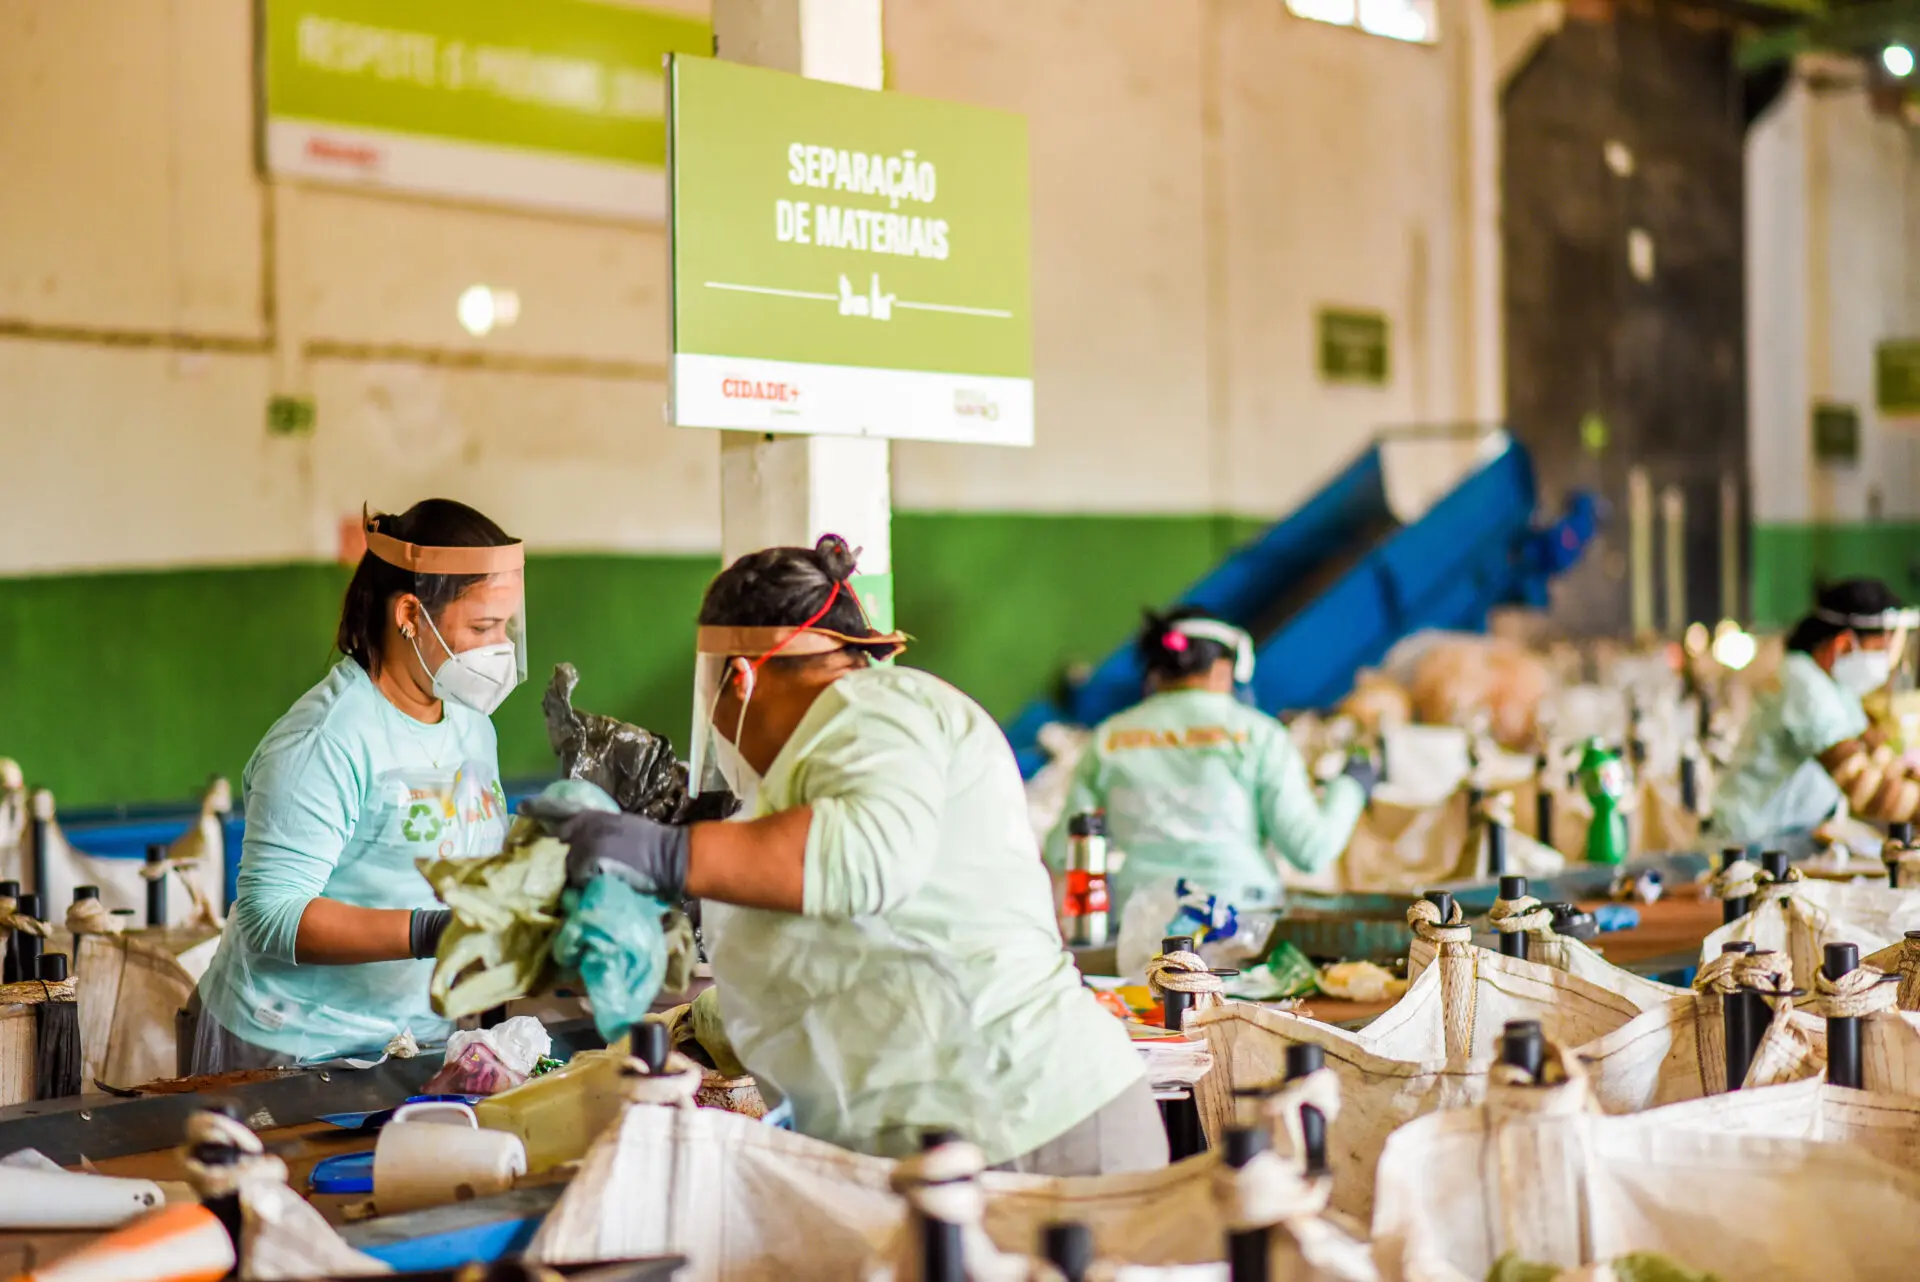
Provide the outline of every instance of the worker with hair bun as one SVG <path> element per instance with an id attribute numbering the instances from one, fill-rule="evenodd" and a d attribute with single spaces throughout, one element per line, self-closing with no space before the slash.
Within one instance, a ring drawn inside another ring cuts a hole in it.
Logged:
<path id="1" fill-rule="evenodd" d="M 1103 810 L 1111 845 L 1126 858 L 1109 882 L 1114 911 L 1121 912 L 1128 897 L 1156 881 L 1183 879 L 1242 909 L 1278 903 L 1282 884 L 1276 857 L 1308 873 L 1323 869 L 1344 851 L 1379 774 L 1368 758 L 1355 755 L 1318 796 L 1302 757 L 1282 723 L 1235 697 L 1254 674 L 1253 642 L 1245 631 L 1194 608 L 1181 608 L 1164 615 L 1149 612 L 1136 644 L 1146 672 L 1147 698 L 1096 728 L 1073 775 L 1062 816 L 1047 841 L 1047 862 L 1057 871 L 1065 869 L 1068 825 L 1076 814 Z"/>
<path id="2" fill-rule="evenodd" d="M 1776 687 L 1760 696 L 1716 795 L 1713 824 L 1719 834 L 1734 843 L 1812 850 L 1812 830 L 1847 806 L 1855 816 L 1886 822 L 1911 822 L 1920 808 L 1920 783 L 1869 722 L 1862 699 L 1891 683 L 1920 612 L 1907 609 L 1884 583 L 1874 579 L 1851 579 L 1821 589 L 1813 609 L 1790 632 Z"/>
<path id="3" fill-rule="evenodd" d="M 1054 1176 L 1105 1174 L 1165 1165 L 1167 1138 L 1142 1063 L 1124 1028 L 1085 987 L 1060 941 L 1014 755 L 998 724 L 972 699 L 927 673 L 887 662 L 905 649 L 907 637 L 873 628 L 851 583 L 856 558 L 844 541 L 829 535 L 812 548 L 775 547 L 740 557 L 711 583 L 699 613 L 689 780 L 701 796 L 729 793 L 745 805 L 737 820 L 671 827 L 631 814 L 586 813 L 557 820 L 575 882 L 613 873 L 662 900 L 698 897 L 726 1036 L 771 1103 L 785 1098 L 798 1131 L 857 1150 L 897 1158 L 917 1151 L 927 1131 L 948 1130 L 979 1145 L 990 1164 Z"/>

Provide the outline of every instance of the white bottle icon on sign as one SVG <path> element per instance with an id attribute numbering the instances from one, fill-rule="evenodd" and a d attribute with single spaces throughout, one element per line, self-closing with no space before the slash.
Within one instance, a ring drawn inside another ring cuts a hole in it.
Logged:
<path id="1" fill-rule="evenodd" d="M 865 294 L 856 294 L 847 276 L 843 273 L 839 278 L 840 293 L 839 302 L 839 314 L 846 316 L 862 316 L 884 321 L 891 319 L 895 295 L 882 292 L 877 273 L 870 277 L 869 291 Z"/>

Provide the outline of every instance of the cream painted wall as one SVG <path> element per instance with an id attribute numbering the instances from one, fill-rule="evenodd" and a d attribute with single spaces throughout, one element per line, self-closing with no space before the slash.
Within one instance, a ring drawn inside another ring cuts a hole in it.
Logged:
<path id="1" fill-rule="evenodd" d="M 1874 407 L 1874 348 L 1883 338 L 1920 337 L 1920 131 L 1872 113 L 1860 89 L 1811 89 L 1802 73 L 1750 132 L 1747 157 L 1750 427 L 1756 520 L 1764 522 L 1819 522 L 1920 517 L 1920 423 L 1886 422 Z M 1863 422 L 1860 465 L 1814 468 L 1811 446 L 1811 406 L 1822 400 L 1857 405 Z"/>
<path id="2" fill-rule="evenodd" d="M 543 550 L 712 551 L 719 543 L 716 439 L 662 426 L 665 248 L 660 230 L 260 183 L 254 177 L 250 0 L 8 0 L 0 11 L 0 444 L 9 463 L 0 513 L 0 573 L 332 556 L 343 516 L 439 491 L 475 501 Z M 903 444 L 896 452 L 895 504 L 910 510 L 1279 513 L 1301 497 L 1383 423 L 1499 416 L 1493 45 L 1478 0 L 1448 0 L 1440 47 L 1415 47 L 1292 18 L 1276 0 L 894 0 L 886 34 L 898 89 L 1007 107 L 1027 114 L 1033 136 L 1040 445 L 1030 452 Z M 1314 374 L 1312 310 L 1324 302 L 1378 308 L 1393 318 L 1393 385 L 1382 391 L 1326 388 Z M 455 325 L 454 299 L 477 280 L 518 290 L 521 321 L 479 342 Z M 320 420 L 310 441 L 269 438 L 264 404 L 274 392 L 312 393 Z"/>
<path id="3" fill-rule="evenodd" d="M 1039 441 L 1029 454 L 912 444 L 896 447 L 896 503 L 905 508 L 1283 513 L 1386 424 L 1501 418 L 1497 254 L 1497 74 L 1484 6 L 1445 5 L 1439 47 L 1413 46 L 1291 17 L 1280 0 L 1111 0 L 1098 6 L 1003 0 L 941 5 L 923 0 L 890 8 L 887 33 L 897 88 L 1020 111 L 1030 119 L 1034 172 Z M 1391 317 L 1393 381 L 1386 390 L 1328 387 L 1317 376 L 1313 310 L 1325 303 L 1378 309 Z"/>

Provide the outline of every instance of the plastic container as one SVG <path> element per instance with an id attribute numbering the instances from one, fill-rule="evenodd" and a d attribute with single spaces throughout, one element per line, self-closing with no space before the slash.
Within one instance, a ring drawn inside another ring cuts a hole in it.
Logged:
<path id="1" fill-rule="evenodd" d="M 628 1101 L 619 1069 L 628 1057 L 624 1039 L 611 1048 L 578 1052 L 567 1065 L 475 1104 L 474 1109 L 481 1127 L 517 1135 L 525 1146 L 529 1174 L 538 1174 L 563 1163 L 579 1159 L 605 1128 L 617 1119 Z"/>

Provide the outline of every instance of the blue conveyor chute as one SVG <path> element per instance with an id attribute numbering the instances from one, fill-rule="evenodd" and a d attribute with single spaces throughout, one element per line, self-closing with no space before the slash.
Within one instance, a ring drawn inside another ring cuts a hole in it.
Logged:
<path id="1" fill-rule="evenodd" d="M 1475 463 L 1459 483 L 1406 525 L 1397 520 L 1388 499 L 1386 454 L 1404 441 L 1447 434 L 1385 434 L 1293 513 L 1230 555 L 1177 599 L 1247 628 L 1259 643 L 1259 664 L 1252 691 L 1256 704 L 1269 712 L 1330 707 L 1349 691 L 1359 670 L 1379 663 L 1396 642 L 1422 629 L 1484 631 L 1490 610 L 1509 604 L 1545 605 L 1548 580 L 1575 562 L 1596 533 L 1599 508 L 1591 495 L 1576 493 L 1560 518 L 1544 526 L 1535 522 L 1536 491 L 1530 457 L 1503 432 L 1485 436 Z M 1024 708 L 1007 729 L 1028 777 L 1046 763 L 1037 735 L 1048 722 L 1094 725 L 1140 699 L 1143 673 L 1130 638 L 1062 698 L 1042 698 Z"/>

